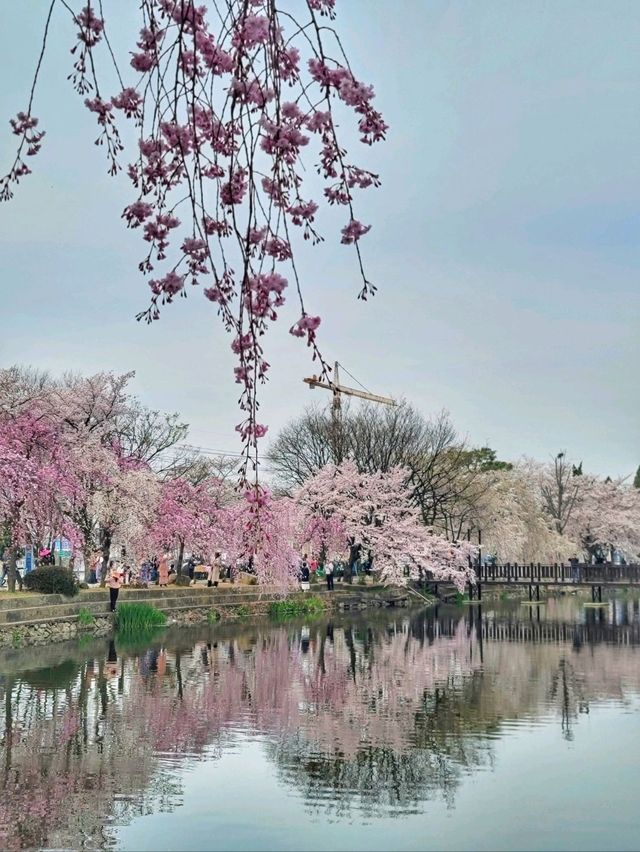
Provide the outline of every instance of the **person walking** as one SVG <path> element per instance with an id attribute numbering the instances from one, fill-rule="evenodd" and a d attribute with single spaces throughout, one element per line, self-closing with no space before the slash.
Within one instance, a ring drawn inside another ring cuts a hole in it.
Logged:
<path id="1" fill-rule="evenodd" d="M 194 570 L 196 565 L 196 561 L 192 553 L 187 562 L 186 570 L 189 578 L 190 583 L 192 583 L 194 578 Z"/>
<path id="2" fill-rule="evenodd" d="M 328 560 L 324 567 L 327 585 L 327 590 L 332 591 L 334 587 L 334 566 L 332 560 Z"/>
<path id="3" fill-rule="evenodd" d="M 107 579 L 110 595 L 110 610 L 112 613 L 116 611 L 116 606 L 119 593 L 122 583 L 122 577 L 114 561 L 112 559 L 109 563 L 108 575 Z"/>
<path id="4" fill-rule="evenodd" d="M 168 553 L 164 553 L 159 563 L 158 568 L 158 585 L 162 587 L 168 585 L 169 575 L 169 562 L 170 556 Z"/>
<path id="5" fill-rule="evenodd" d="M 571 566 L 572 574 L 572 581 L 575 583 L 580 583 L 581 579 L 581 572 L 578 558 L 575 556 L 571 558 L 570 557 L 569 562 Z"/>
<path id="6" fill-rule="evenodd" d="M 222 568 L 221 554 L 219 552 L 215 552 L 213 563 L 211 567 L 208 583 L 209 587 L 213 586 L 217 587 L 219 582 Z"/>
<path id="7" fill-rule="evenodd" d="M 300 586 L 303 591 L 308 591 L 310 586 L 309 587 L 310 572 L 309 565 L 307 559 L 307 554 L 304 554 L 301 565 L 299 573 L 300 582 Z"/>

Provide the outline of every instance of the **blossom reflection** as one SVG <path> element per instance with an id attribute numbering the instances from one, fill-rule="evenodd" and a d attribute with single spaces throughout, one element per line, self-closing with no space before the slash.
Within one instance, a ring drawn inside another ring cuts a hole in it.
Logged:
<path id="1" fill-rule="evenodd" d="M 258 737 L 279 776 L 304 794 L 308 807 L 339 816 L 349 810 L 365 817 L 418 811 L 425 800 L 436 797 L 451 805 L 464 774 L 491 766 L 493 742 L 517 721 L 556 718 L 569 739 L 579 718 L 597 701 L 630 702 L 640 689 L 640 652 L 629 636 L 638 615 L 617 613 L 615 626 L 584 623 L 566 632 L 567 641 L 544 641 L 526 619 L 424 612 L 415 615 L 278 627 L 267 625 L 170 632 L 140 649 L 96 641 L 86 648 L 48 650 L 63 656 L 56 666 L 3 675 L 0 687 L 4 710 L 1 732 L 3 748 L 0 847 L 10 849 L 41 847 L 106 848 L 113 844 L 113 828 L 141 814 L 178 807 L 182 796 L 179 766 L 216 759 L 245 736 Z M 627 639 L 624 646 L 597 640 L 605 629 Z"/>

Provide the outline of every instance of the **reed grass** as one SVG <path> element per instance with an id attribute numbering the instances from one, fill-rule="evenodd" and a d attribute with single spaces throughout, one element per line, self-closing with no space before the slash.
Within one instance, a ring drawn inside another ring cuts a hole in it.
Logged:
<path id="1" fill-rule="evenodd" d="M 276 620 L 284 620 L 305 615 L 314 615 L 323 612 L 325 608 L 322 599 L 316 596 L 311 596 L 300 599 L 286 599 L 271 603 L 269 609 L 269 616 Z"/>
<path id="2" fill-rule="evenodd" d="M 133 635 L 146 632 L 153 628 L 160 627 L 166 624 L 167 618 L 165 614 L 148 603 L 133 603 L 119 603 L 115 615 L 115 624 L 117 632 Z"/>

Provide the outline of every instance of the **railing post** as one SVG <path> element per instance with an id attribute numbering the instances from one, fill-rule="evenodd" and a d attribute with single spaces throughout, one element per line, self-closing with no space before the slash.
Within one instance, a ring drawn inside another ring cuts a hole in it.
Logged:
<path id="1" fill-rule="evenodd" d="M 554 576 L 555 582 L 557 585 L 558 579 L 558 566 L 556 562 L 554 565 Z"/>

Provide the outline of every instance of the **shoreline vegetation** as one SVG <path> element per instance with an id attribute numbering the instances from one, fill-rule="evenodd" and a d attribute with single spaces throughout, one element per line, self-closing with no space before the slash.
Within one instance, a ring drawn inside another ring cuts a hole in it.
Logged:
<path id="1" fill-rule="evenodd" d="M 324 613 L 327 609 L 325 602 L 319 596 L 312 595 L 301 599 L 284 598 L 282 601 L 274 602 L 269 606 L 268 614 L 271 619 L 277 621 L 282 621 L 306 615 L 318 615 Z"/>
<path id="2" fill-rule="evenodd" d="M 204 589 L 122 590 L 115 619 L 108 611 L 108 601 L 105 590 L 81 590 L 73 599 L 57 594 L 45 595 L 28 592 L 0 596 L 0 648 L 17 648 L 29 645 L 41 645 L 69 640 L 85 641 L 92 637 L 112 636 L 124 641 L 150 638 L 163 628 L 262 620 L 278 622 L 302 618 L 313 618 L 329 612 L 367 611 L 392 607 L 427 607 L 443 604 L 465 607 L 471 602 L 453 593 L 444 599 L 417 597 L 399 588 L 355 585 L 340 586 L 329 593 L 320 585 L 309 593 L 294 591 L 286 597 L 258 586 L 211 590 Z M 524 598 L 516 589 L 504 590 L 495 589 L 485 594 L 483 602 L 490 606 L 495 602 Z M 550 591 L 547 597 L 565 596 L 566 590 Z"/>

